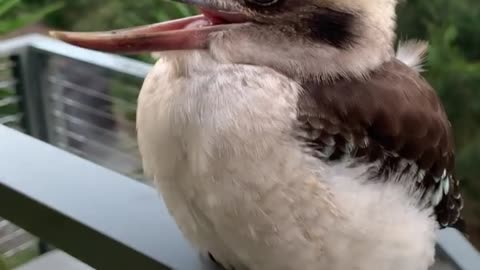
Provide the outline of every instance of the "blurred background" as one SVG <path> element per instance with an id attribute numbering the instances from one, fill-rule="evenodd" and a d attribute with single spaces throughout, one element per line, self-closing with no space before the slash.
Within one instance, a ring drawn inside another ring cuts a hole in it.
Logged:
<path id="1" fill-rule="evenodd" d="M 477 0 L 408 0 L 399 5 L 398 38 L 403 39 L 421 39 L 430 41 L 430 46 L 425 76 L 438 92 L 445 106 L 455 132 L 457 151 L 457 174 L 463 181 L 463 190 L 466 200 L 464 214 L 466 218 L 471 242 L 480 249 L 480 90 L 480 4 Z M 53 104 L 47 133 L 49 141 L 69 151 L 139 180 L 143 181 L 136 147 L 134 126 L 136 97 L 141 80 L 133 76 L 115 73 L 84 64 L 71 65 L 68 59 L 49 55 L 48 61 L 40 57 L 45 65 L 49 99 Z M 122 1 L 116 0 L 72 0 L 68 1 L 46 0 L 0 0 L 0 41 L 30 33 L 47 33 L 48 29 L 93 31 L 138 25 L 191 15 L 195 11 L 185 6 L 167 1 L 153 0 Z M 38 254 L 38 241 L 25 232 L 0 219 L 0 270 L 11 268 Z M 18 100 L 12 93 L 13 77 L 9 59 L 0 59 L 0 123 L 23 130 Z M 149 63 L 155 61 L 148 55 L 128 56 Z"/>

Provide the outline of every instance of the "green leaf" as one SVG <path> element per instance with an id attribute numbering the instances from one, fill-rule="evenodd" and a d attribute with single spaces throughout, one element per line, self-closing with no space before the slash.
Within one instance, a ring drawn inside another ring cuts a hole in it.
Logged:
<path id="1" fill-rule="evenodd" d="M 60 2 L 59 3 L 55 3 L 47 6 L 39 10 L 32 13 L 21 14 L 15 18 L 8 20 L 0 21 L 0 33 L 4 34 L 5 33 L 9 32 L 22 27 L 36 22 L 40 20 L 48 14 L 55 11 L 61 9 L 64 3 Z"/>
<path id="2" fill-rule="evenodd" d="M 0 17 L 2 16 L 15 7 L 19 4 L 21 0 L 5 0 L 7 1 L 5 2 L 0 3 Z"/>

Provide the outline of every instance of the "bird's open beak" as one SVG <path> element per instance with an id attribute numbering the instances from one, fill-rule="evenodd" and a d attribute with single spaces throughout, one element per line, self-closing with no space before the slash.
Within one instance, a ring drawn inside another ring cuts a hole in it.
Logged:
<path id="1" fill-rule="evenodd" d="M 104 32 L 73 32 L 51 31 L 50 35 L 71 44 L 86 48 L 109 52 L 146 52 L 172 50 L 203 49 L 208 46 L 208 35 L 213 32 L 223 31 L 240 25 L 248 21 L 246 16 L 240 13 L 220 10 L 214 8 L 208 4 L 208 0 L 176 0 L 180 2 L 193 3 L 198 7 L 202 14 L 195 16 L 150 25 Z"/>

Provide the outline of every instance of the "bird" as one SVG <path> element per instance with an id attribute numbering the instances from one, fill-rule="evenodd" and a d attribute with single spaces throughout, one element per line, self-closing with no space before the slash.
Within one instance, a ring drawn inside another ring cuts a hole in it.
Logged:
<path id="1" fill-rule="evenodd" d="M 225 269 L 248 270 L 372 270 L 426 270 L 434 263 L 436 237 L 439 230 L 449 227 L 463 229 L 461 184 L 455 173 L 455 149 L 451 123 L 437 94 L 421 73 L 428 44 L 419 40 L 403 43 L 396 49 L 397 0 L 178 0 L 197 7 L 200 15 L 150 25 L 104 32 L 76 32 L 52 31 L 51 36 L 81 47 L 115 53 L 154 52 L 158 59 L 146 78 L 139 94 L 137 114 L 137 136 L 145 174 L 153 180 L 173 218 L 186 239 L 203 254 L 208 254 Z"/>

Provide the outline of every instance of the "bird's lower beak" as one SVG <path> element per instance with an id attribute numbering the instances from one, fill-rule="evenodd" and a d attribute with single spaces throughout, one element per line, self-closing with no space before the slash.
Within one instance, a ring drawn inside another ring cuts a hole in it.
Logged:
<path id="1" fill-rule="evenodd" d="M 176 0 L 182 2 L 193 3 L 198 6 L 202 14 L 195 16 L 150 25 L 104 32 L 73 32 L 51 31 L 50 35 L 71 44 L 86 48 L 109 52 L 146 52 L 172 50 L 205 49 L 208 45 L 208 37 L 213 32 L 223 31 L 247 22 L 247 17 L 239 13 L 214 9 L 206 5 L 207 0 Z"/>

